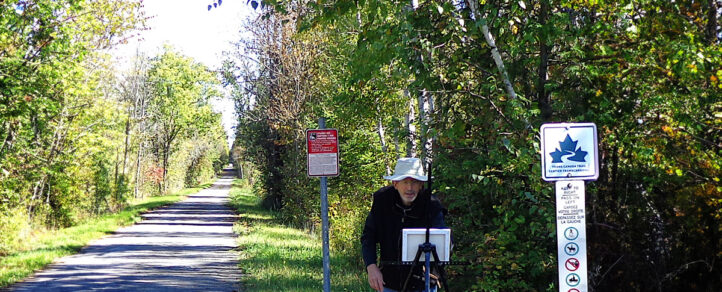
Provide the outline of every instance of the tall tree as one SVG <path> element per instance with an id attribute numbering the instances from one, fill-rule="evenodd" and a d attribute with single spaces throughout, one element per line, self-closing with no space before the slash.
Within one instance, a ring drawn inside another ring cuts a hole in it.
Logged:
<path id="1" fill-rule="evenodd" d="M 0 166 L 7 175 L 0 183 L 8 199 L 3 201 L 2 208 L 12 208 L 19 205 L 26 207 L 31 218 L 35 212 L 57 214 L 63 213 L 63 191 L 79 188 L 79 183 L 71 178 L 64 172 L 66 160 L 77 146 L 76 141 L 68 138 L 78 133 L 73 131 L 92 131 L 91 126 L 78 124 L 87 107 L 95 102 L 94 95 L 104 93 L 98 85 L 86 85 L 99 75 L 92 72 L 93 52 L 112 46 L 128 37 L 127 32 L 143 27 L 144 19 L 137 1 L 109 1 L 5 1 L 0 4 L 0 82 Z M 47 220 L 52 223 L 54 214 Z"/>
<path id="2" fill-rule="evenodd" d="M 153 98 L 149 100 L 146 108 L 152 134 L 151 144 L 161 172 L 161 179 L 158 187 L 159 193 L 167 193 L 167 177 L 170 157 L 174 150 L 178 138 L 186 134 L 191 129 L 196 129 L 208 124 L 212 117 L 208 102 L 211 98 L 219 96 L 217 79 L 205 66 L 179 54 L 169 47 L 165 47 L 164 52 L 152 60 L 149 71 L 149 80 L 152 85 Z"/>
<path id="3" fill-rule="evenodd" d="M 129 115 L 126 124 L 125 135 L 126 135 L 124 151 L 123 172 L 125 172 L 126 155 L 133 142 L 136 148 L 136 152 L 134 180 L 134 197 L 138 198 L 141 194 L 139 189 L 144 182 L 141 174 L 142 170 L 141 163 L 145 155 L 148 139 L 147 105 L 152 96 L 152 88 L 148 73 L 149 71 L 150 61 L 148 57 L 141 54 L 135 54 L 132 67 L 124 75 L 120 81 L 118 86 L 118 90 L 121 97 L 127 104 L 127 110 Z"/>

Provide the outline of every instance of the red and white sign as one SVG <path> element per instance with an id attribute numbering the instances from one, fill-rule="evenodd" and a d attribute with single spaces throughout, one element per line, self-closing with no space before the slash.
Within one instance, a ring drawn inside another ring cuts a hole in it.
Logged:
<path id="1" fill-rule="evenodd" d="M 338 133 L 336 129 L 310 129 L 306 131 L 307 145 L 307 155 L 308 167 L 307 172 L 308 176 L 339 176 L 339 158 Z"/>

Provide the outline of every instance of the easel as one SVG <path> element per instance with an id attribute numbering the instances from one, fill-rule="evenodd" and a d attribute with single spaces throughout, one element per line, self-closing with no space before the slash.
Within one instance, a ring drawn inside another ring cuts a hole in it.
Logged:
<path id="1" fill-rule="evenodd" d="M 435 245 L 430 242 L 430 223 L 427 217 L 427 225 L 425 229 L 425 242 L 419 245 L 414 259 L 411 263 L 411 267 L 405 281 L 401 292 L 406 292 L 409 281 L 414 271 L 414 268 L 419 264 L 421 253 L 424 253 L 425 257 L 425 270 L 424 274 L 425 282 L 425 291 L 430 292 L 430 282 L 431 260 L 432 255 L 434 258 L 434 266 L 439 272 L 440 276 L 438 281 L 440 281 L 445 292 L 449 291 L 444 268 L 445 265 L 452 265 L 451 261 L 440 261 Z M 431 191 L 432 183 L 432 168 L 430 162 L 427 171 L 428 175 L 427 188 Z M 469 263 L 459 262 L 452 264 L 456 265 L 465 265 Z"/>
<path id="2" fill-rule="evenodd" d="M 427 292 L 431 291 L 430 286 L 431 256 L 434 256 L 434 266 L 439 270 L 440 276 L 439 281 L 441 281 L 444 291 L 449 291 L 446 279 L 446 273 L 445 275 L 444 265 L 450 262 L 441 262 L 436 250 L 436 246 L 429 241 L 430 237 L 430 228 L 427 226 L 425 236 L 425 242 L 419 245 L 418 249 L 410 269 L 403 286 L 401 292 L 405 292 L 408 286 L 409 281 L 414 271 L 414 269 L 420 260 L 421 253 L 424 253 L 425 257 L 425 271 L 424 275 L 425 279 L 425 291 Z"/>

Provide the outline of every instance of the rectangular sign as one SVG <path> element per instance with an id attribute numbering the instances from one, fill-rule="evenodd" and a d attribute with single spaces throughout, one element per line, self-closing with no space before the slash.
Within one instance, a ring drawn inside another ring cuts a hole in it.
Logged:
<path id="1" fill-rule="evenodd" d="M 402 262 L 413 262 L 419 247 L 422 244 L 426 241 L 426 228 L 404 228 L 402 231 Z M 450 257 L 451 241 L 451 229 L 445 229 L 429 228 L 429 242 L 434 244 L 440 262 L 448 262 Z M 434 261 L 433 256 L 430 260 Z"/>
<path id="2" fill-rule="evenodd" d="M 307 160 L 308 164 L 307 173 L 308 176 L 339 176 L 339 158 L 338 133 L 336 129 L 310 129 L 306 131 L 307 145 Z"/>
<path id="3" fill-rule="evenodd" d="M 542 125 L 540 130 L 541 140 L 541 148 L 542 178 L 546 181 L 571 180 L 575 179 L 584 180 L 596 180 L 599 175 L 597 129 L 595 123 L 554 123 Z"/>
<path id="4" fill-rule="evenodd" d="M 558 255 L 558 268 L 559 292 L 566 292 L 570 291 L 579 292 L 586 292 L 588 288 L 587 273 L 585 213 L 585 182 L 580 180 L 573 181 L 556 181 L 556 216 Z"/>

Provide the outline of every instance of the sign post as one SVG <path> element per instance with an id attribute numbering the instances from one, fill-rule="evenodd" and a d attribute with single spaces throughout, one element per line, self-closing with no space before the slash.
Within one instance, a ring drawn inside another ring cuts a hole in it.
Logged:
<path id="1" fill-rule="evenodd" d="M 574 288 L 580 291 L 587 291 L 587 274 L 585 212 L 585 196 L 584 181 L 578 180 L 572 181 L 556 181 L 556 197 L 557 207 L 556 211 L 557 223 L 558 260 L 559 280 L 559 291 L 567 292 Z"/>
<path id="2" fill-rule="evenodd" d="M 328 207 L 327 184 L 327 176 L 339 176 L 339 167 L 338 134 L 336 129 L 325 129 L 325 118 L 319 118 L 319 129 L 310 129 L 306 131 L 307 146 L 307 159 L 308 165 L 307 174 L 312 177 L 316 176 L 321 178 L 320 181 L 322 229 L 323 253 L 323 292 L 330 292 L 330 266 L 329 243 L 329 230 Z"/>
<path id="3" fill-rule="evenodd" d="M 596 180 L 599 176 L 597 131 L 595 123 L 560 123 L 542 125 L 540 131 L 541 136 L 542 178 L 546 181 L 555 181 L 558 267 L 559 292 L 588 292 L 586 244 L 585 180 Z"/>

